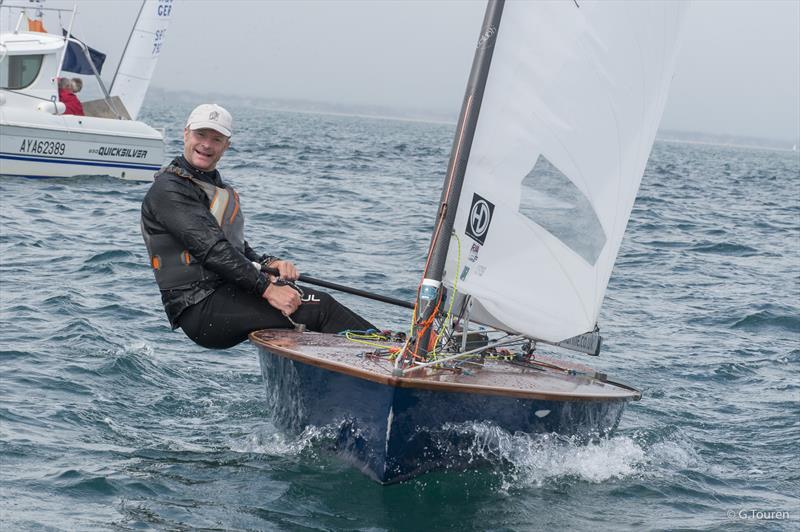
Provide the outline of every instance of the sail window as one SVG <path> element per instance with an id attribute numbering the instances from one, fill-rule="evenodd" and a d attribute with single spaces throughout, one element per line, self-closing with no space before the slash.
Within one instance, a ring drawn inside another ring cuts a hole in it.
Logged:
<path id="1" fill-rule="evenodd" d="M 590 264 L 595 264 L 606 242 L 606 236 L 601 224 L 591 204 L 584 194 L 557 168 L 541 154 L 533 167 L 522 182 L 521 199 L 519 212 L 549 232 Z"/>
<path id="2" fill-rule="evenodd" d="M 0 88 L 7 89 L 23 89 L 29 86 L 35 81 L 39 74 L 44 56 L 40 54 L 38 55 L 14 55 L 8 56 L 6 61 L 0 62 Z"/>

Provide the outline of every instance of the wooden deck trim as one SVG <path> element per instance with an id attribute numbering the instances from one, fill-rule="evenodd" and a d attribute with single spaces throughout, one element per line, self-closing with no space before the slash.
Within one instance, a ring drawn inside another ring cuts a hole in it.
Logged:
<path id="1" fill-rule="evenodd" d="M 456 383 L 432 381 L 418 378 L 386 376 L 375 373 L 354 368 L 345 364 L 331 361 L 321 360 L 287 348 L 270 343 L 257 337 L 256 332 L 250 333 L 249 338 L 251 342 L 275 355 L 308 365 L 340 373 L 349 376 L 389 386 L 400 388 L 410 388 L 444 392 L 467 393 L 475 393 L 485 395 L 513 397 L 523 399 L 529 399 L 559 401 L 625 401 L 638 400 L 639 392 L 620 387 L 618 388 L 629 393 L 617 396 L 599 395 L 577 395 L 569 393 L 546 393 L 523 391 L 506 388 Z M 616 387 L 614 383 L 606 383 Z"/>

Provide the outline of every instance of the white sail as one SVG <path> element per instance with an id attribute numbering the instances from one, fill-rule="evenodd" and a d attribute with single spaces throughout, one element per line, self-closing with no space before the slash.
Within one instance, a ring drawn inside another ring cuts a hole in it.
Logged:
<path id="1" fill-rule="evenodd" d="M 165 41 L 167 30 L 173 7 L 173 0 L 144 0 L 137 19 L 114 77 L 110 91 L 111 96 L 119 96 L 132 119 L 136 119 L 141 108 L 162 47 Z"/>
<path id="2" fill-rule="evenodd" d="M 458 276 L 458 292 L 472 295 L 471 319 L 552 342 L 557 342 L 593 330 L 667 98 L 686 3 L 677 1 L 508 1 L 504 9 L 454 225 L 461 243 L 461 254 L 458 258 L 456 240 L 451 241 L 444 280 L 450 287 Z"/>

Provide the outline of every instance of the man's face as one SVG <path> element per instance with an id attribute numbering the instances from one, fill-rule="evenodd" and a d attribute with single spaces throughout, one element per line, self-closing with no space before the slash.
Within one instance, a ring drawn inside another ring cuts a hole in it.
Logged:
<path id="1" fill-rule="evenodd" d="M 205 171 L 210 171 L 215 169 L 216 165 L 229 145 L 229 138 L 213 129 L 204 129 L 190 130 L 188 128 L 184 130 L 184 156 L 189 163 L 196 168 Z"/>

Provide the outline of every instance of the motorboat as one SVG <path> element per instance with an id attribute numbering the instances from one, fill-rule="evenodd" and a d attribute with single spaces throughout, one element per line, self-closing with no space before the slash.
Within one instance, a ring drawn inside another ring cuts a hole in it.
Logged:
<path id="1" fill-rule="evenodd" d="M 140 8 L 112 82 L 107 90 L 87 45 L 73 36 L 71 30 L 78 7 L 72 8 L 68 26 L 58 34 L 44 32 L 41 17 L 43 13 L 52 12 L 62 15 L 69 10 L 36 6 L 32 12 L 31 4 L 1 3 L 0 7 L 13 27 L 0 34 L 0 175 L 39 178 L 102 175 L 131 180 L 151 180 L 164 161 L 164 132 L 137 119 L 164 40 L 171 13 L 172 0 L 144 0 Z M 76 55 L 82 63 L 80 73 L 90 72 L 102 91 L 103 98 L 83 102 L 84 115 L 66 114 L 66 107 L 59 97 L 58 81 L 66 73 L 65 60 Z"/>

